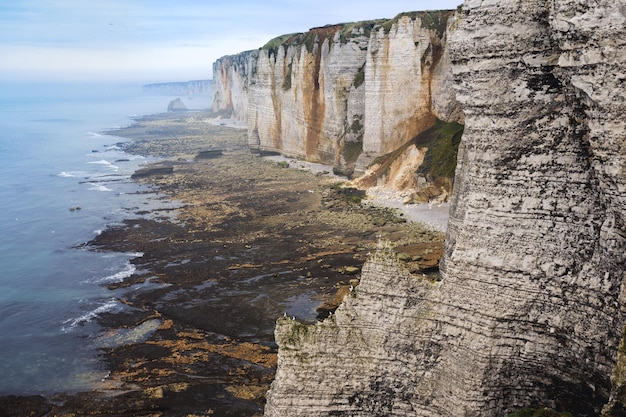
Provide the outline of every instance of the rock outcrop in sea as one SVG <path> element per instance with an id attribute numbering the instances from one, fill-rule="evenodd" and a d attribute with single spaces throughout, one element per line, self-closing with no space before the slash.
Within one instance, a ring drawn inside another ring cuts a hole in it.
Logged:
<path id="1" fill-rule="evenodd" d="M 168 105 L 167 111 L 170 112 L 186 111 L 188 110 L 186 106 L 183 101 L 179 98 L 176 98 L 178 99 L 171 100 L 169 104 Z"/>
<path id="2" fill-rule="evenodd" d="M 624 416 L 624 351 L 626 244 L 626 6 L 625 1 L 557 0 L 542 2 L 528 0 L 466 1 L 454 16 L 448 15 L 445 31 L 424 29 L 423 17 L 400 17 L 386 29 L 354 27 L 343 44 L 344 29 L 319 28 L 310 47 L 266 49 L 224 59 L 215 66 L 219 84 L 248 90 L 249 102 L 231 100 L 233 113 L 249 121 L 252 145 L 307 157 L 317 153 L 320 160 L 332 159 L 337 166 L 348 165 L 342 149 L 362 135 L 362 151 L 354 165 L 370 151 L 383 152 L 419 133 L 384 117 L 400 111 L 458 121 L 456 105 L 437 110 L 437 94 L 427 96 L 432 105 L 424 107 L 424 97 L 403 83 L 411 79 L 428 80 L 429 91 L 436 91 L 437 81 L 453 77 L 457 100 L 463 108 L 465 127 L 459 152 L 446 245 L 438 281 L 404 271 L 384 243 L 364 266 L 360 284 L 353 288 L 333 315 L 318 324 L 306 325 L 290 318 L 279 318 L 276 330 L 279 353 L 278 370 L 267 399 L 266 416 L 499 416 L 526 407 L 547 407 L 581 416 Z M 376 53 L 405 68 L 381 67 L 383 61 L 368 61 L 367 68 L 380 68 L 364 75 L 363 84 L 355 85 L 355 73 Z M 382 94 L 396 82 L 403 86 L 402 104 L 382 102 Z M 353 66 L 335 61 L 334 49 L 355 60 Z M 439 73 L 436 63 L 449 60 L 451 72 Z M 374 106 L 381 116 L 368 121 L 358 115 L 367 115 Z M 320 76 L 302 78 L 308 65 Z M 392 37 L 407 36 L 397 51 Z M 404 66 L 408 60 L 419 65 L 414 73 Z M 448 38 L 447 49 L 436 49 L 442 38 Z M 362 127 L 349 134 L 352 123 Z M 341 93 L 351 99 L 336 100 Z M 403 59 L 390 58 L 406 53 Z"/>
<path id="3" fill-rule="evenodd" d="M 434 197 L 450 193 L 458 140 L 454 140 L 455 133 L 462 131 L 463 116 L 453 91 L 447 43 L 447 28 L 454 11 L 405 12 L 392 19 L 323 26 L 303 33 L 278 37 L 259 49 L 221 58 L 214 65 L 214 110 L 228 113 L 230 117 L 247 123 L 250 147 L 263 152 L 280 152 L 284 155 L 332 165 L 336 173 L 357 177 L 367 174 L 361 181 L 366 186 L 385 184 L 398 189 L 431 190 Z M 437 146 L 449 148 L 450 161 L 434 161 L 438 155 L 426 155 L 429 149 Z M 437 167 L 444 166 L 440 173 L 422 166 L 425 159 Z M 419 135 L 436 126 L 435 133 L 418 139 Z M 439 135 L 443 125 L 452 125 L 446 135 Z M 450 143 L 434 144 L 439 137 Z"/>

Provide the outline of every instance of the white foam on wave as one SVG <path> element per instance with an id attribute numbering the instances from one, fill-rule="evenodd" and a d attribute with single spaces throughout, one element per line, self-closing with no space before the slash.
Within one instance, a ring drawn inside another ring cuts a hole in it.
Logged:
<path id="1" fill-rule="evenodd" d="M 88 135 L 91 136 L 98 137 L 102 136 L 102 134 L 95 132 L 90 132 L 92 131 L 88 132 Z"/>
<path id="2" fill-rule="evenodd" d="M 64 332 L 68 332 L 73 330 L 78 326 L 89 322 L 103 313 L 110 311 L 120 303 L 116 299 L 112 298 L 104 302 L 94 309 L 81 315 L 64 321 L 61 330 Z"/>
<path id="3" fill-rule="evenodd" d="M 106 253 L 102 254 L 102 258 L 106 259 L 115 258 L 122 256 L 133 258 L 143 257 L 145 253 L 141 252 L 112 252 L 110 253 Z"/>
<path id="4" fill-rule="evenodd" d="M 86 175 L 86 171 L 63 171 L 55 175 L 58 177 L 65 178 L 73 178 L 82 176 Z"/>
<path id="5" fill-rule="evenodd" d="M 105 277 L 97 280 L 96 282 L 100 283 L 104 282 L 109 283 L 115 283 L 120 282 L 129 277 L 135 273 L 137 269 L 134 265 L 127 261 L 123 270 L 120 271 Z"/>
<path id="6" fill-rule="evenodd" d="M 86 162 L 89 164 L 93 164 L 102 165 L 108 168 L 109 168 L 113 169 L 117 171 L 119 168 L 119 167 L 106 160 L 102 159 L 101 160 Z"/>
<path id="7" fill-rule="evenodd" d="M 88 184 L 92 186 L 88 189 L 94 191 L 108 192 L 112 192 L 113 190 L 103 185 L 91 183 Z"/>

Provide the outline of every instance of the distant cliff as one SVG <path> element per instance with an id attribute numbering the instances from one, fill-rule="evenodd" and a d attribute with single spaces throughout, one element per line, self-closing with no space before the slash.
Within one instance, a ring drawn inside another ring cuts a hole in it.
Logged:
<path id="1" fill-rule="evenodd" d="M 212 80 L 192 80 L 194 81 L 180 82 L 174 82 L 156 83 L 144 85 L 142 89 L 145 94 L 158 95 L 167 95 L 174 96 L 181 95 L 190 97 L 200 95 L 208 95 L 212 94 Z"/>
<path id="2" fill-rule="evenodd" d="M 381 182 L 401 188 L 424 188 L 426 183 L 433 184 L 435 180 L 430 173 L 419 170 L 433 136 L 420 142 L 416 137 L 439 123 L 455 123 L 456 130 L 448 139 L 447 181 L 441 182 L 450 192 L 458 142 L 452 144 L 454 134 L 462 129 L 463 116 L 452 88 L 447 41 L 447 28 L 452 11 L 404 13 L 390 20 L 368 21 L 315 28 L 305 33 L 285 35 L 269 42 L 261 49 L 221 58 L 213 66 L 215 87 L 213 109 L 230 112 L 232 118 L 247 122 L 250 146 L 261 151 L 277 151 L 286 155 L 334 165 L 336 173 L 363 175 L 370 168 L 362 184 L 369 186 Z"/>
<path id="3" fill-rule="evenodd" d="M 279 350 L 278 370 L 267 399 L 266 416 L 468 416 L 495 417 L 526 407 L 548 407 L 580 416 L 625 416 L 626 352 L 623 336 L 626 313 L 626 96 L 626 5 L 623 1 L 559 0 L 540 2 L 528 0 L 467 1 L 450 25 L 449 54 L 457 97 L 465 114 L 465 127 L 459 152 L 445 252 L 438 281 L 405 271 L 385 244 L 364 266 L 360 284 L 351 290 L 333 316 L 308 326 L 286 317 L 278 320 L 276 334 Z"/>

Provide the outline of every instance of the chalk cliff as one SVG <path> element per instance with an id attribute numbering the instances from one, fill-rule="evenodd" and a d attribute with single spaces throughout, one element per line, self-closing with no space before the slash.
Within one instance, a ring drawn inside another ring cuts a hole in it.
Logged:
<path id="1" fill-rule="evenodd" d="M 310 326 L 285 317 L 277 321 L 276 338 L 279 345 L 279 362 L 276 378 L 269 393 L 265 416 L 499 416 L 523 407 L 548 407 L 581 415 L 624 416 L 626 353 L 622 339 L 626 314 L 624 279 L 626 266 L 626 3 L 604 0 L 505 0 L 491 1 L 467 0 L 451 23 L 448 45 L 457 97 L 465 113 L 465 129 L 460 148 L 445 252 L 438 281 L 404 271 L 385 244 L 364 266 L 360 282 L 331 317 Z"/>
<path id="2" fill-rule="evenodd" d="M 262 151 L 275 151 L 290 156 L 333 165 L 336 171 L 347 175 L 362 174 L 376 158 L 395 151 L 435 124 L 437 119 L 448 122 L 462 122 L 463 117 L 453 91 L 446 38 L 451 11 L 404 13 L 391 20 L 368 21 L 315 28 L 305 33 L 282 36 L 269 42 L 261 49 L 219 59 L 213 66 L 215 88 L 213 110 L 228 112 L 234 118 L 248 123 L 250 147 Z M 419 174 L 401 184 L 403 188 L 417 187 Z M 427 148 L 412 146 L 407 155 L 412 155 L 413 148 L 423 158 Z M 383 175 L 382 171 L 370 173 L 374 183 Z M 415 156 L 409 162 L 415 164 Z"/>
<path id="3" fill-rule="evenodd" d="M 171 82 L 147 84 L 142 87 L 142 91 L 146 94 L 159 95 L 185 95 L 190 97 L 194 96 L 203 95 L 211 96 L 212 92 L 212 80 L 191 80 L 193 81 L 181 82 Z"/>

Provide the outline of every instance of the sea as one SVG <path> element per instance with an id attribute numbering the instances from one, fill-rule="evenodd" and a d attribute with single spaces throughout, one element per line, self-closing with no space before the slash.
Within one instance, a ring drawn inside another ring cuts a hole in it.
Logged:
<path id="1" fill-rule="evenodd" d="M 140 85 L 86 84 L 0 84 L 0 395 L 26 395 L 76 392 L 93 388 L 107 373 L 100 356 L 102 330 L 96 320 L 103 312 L 121 312 L 128 307 L 119 301 L 120 293 L 107 289 L 106 284 L 122 280 L 137 271 L 129 261 L 144 254 L 91 251 L 85 244 L 107 228 L 120 224 L 125 219 L 139 217 L 137 211 L 159 207 L 164 201 L 150 190 L 133 182 L 129 177 L 139 166 L 151 161 L 143 157 L 125 154 L 119 144 L 127 139 L 106 134 L 108 130 L 129 125 L 135 116 L 165 112 L 173 96 L 144 95 Z M 189 109 L 209 109 L 211 96 L 181 97 Z"/>

